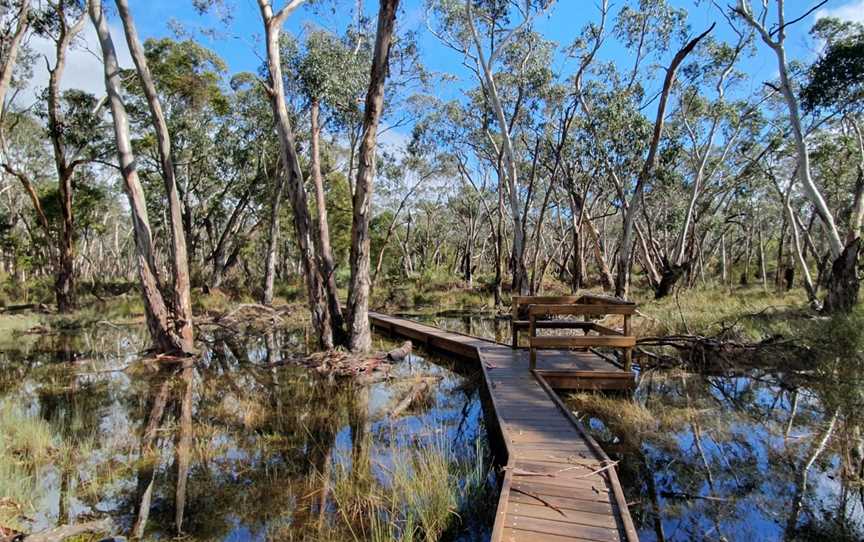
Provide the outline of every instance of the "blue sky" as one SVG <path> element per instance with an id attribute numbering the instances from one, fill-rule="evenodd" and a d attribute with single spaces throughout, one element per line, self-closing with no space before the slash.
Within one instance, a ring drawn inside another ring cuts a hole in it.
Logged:
<path id="1" fill-rule="evenodd" d="M 145 36 L 171 36 L 168 20 L 174 19 L 190 30 L 205 28 L 217 28 L 222 35 L 219 40 L 202 39 L 227 61 L 232 71 L 255 70 L 260 61 L 264 46 L 260 41 L 261 23 L 256 0 L 230 0 L 234 19 L 226 30 L 213 15 L 201 17 L 193 10 L 191 0 L 132 0 L 132 7 L 141 32 Z M 570 43 L 587 23 L 599 19 L 595 0 L 557 0 L 552 8 L 537 21 L 537 29 L 548 39 L 562 45 Z M 425 14 L 422 0 L 403 0 L 399 21 L 402 27 L 417 30 L 421 38 L 421 48 L 425 62 L 434 71 L 444 71 L 467 77 L 459 65 L 458 55 L 447 50 L 425 28 Z M 289 20 L 286 31 L 300 33 L 304 25 L 312 24 L 339 31 L 352 20 L 354 0 L 319 0 L 319 9 L 303 6 Z M 731 40 L 733 36 L 725 20 L 712 3 L 706 0 L 672 0 L 673 5 L 687 9 L 689 26 L 694 34 L 706 29 L 713 21 L 719 23 L 714 32 L 715 38 Z M 814 46 L 807 37 L 807 32 L 815 19 L 815 14 L 791 28 L 788 40 L 789 57 L 805 59 L 814 56 Z M 817 13 L 838 15 L 864 21 L 864 0 L 831 0 Z M 776 72 L 775 59 L 760 46 L 760 54 L 747 65 L 748 72 L 765 77 Z M 630 63 L 626 52 L 610 39 L 602 52 L 604 59 Z M 792 0 L 787 2 L 788 16 L 796 16 L 815 4 L 815 0 Z M 368 18 L 377 14 L 377 0 L 364 0 L 364 12 Z M 627 0 L 612 1 L 613 16 Z M 277 8 L 286 0 L 274 0 Z M 726 0 L 718 3 L 723 6 L 735 0 Z M 335 5 L 339 11 L 335 14 L 330 11 Z"/>
<path id="2" fill-rule="evenodd" d="M 216 51 L 228 63 L 230 73 L 257 70 L 263 54 L 261 22 L 256 0 L 224 0 L 232 9 L 233 19 L 227 28 L 213 14 L 201 16 L 194 9 L 191 0 L 131 0 L 130 4 L 140 33 L 144 38 L 174 36 L 171 21 L 178 22 L 206 46 Z M 458 80 L 435 90 L 443 97 L 457 97 L 463 88 L 477 84 L 461 65 L 461 57 L 438 42 L 426 29 L 423 0 L 403 0 L 398 22 L 402 29 L 411 29 L 418 32 L 422 57 L 429 70 L 454 74 Z M 587 22 L 599 20 L 595 0 L 557 0 L 552 8 L 537 21 L 536 28 L 548 39 L 563 45 L 570 44 Z M 831 0 L 822 9 L 790 29 L 787 44 L 789 59 L 812 60 L 817 46 L 808 39 L 807 32 L 818 15 L 833 15 L 864 22 L 864 0 Z M 79 88 L 98 94 L 104 93 L 100 63 L 94 51 L 98 49 L 92 28 L 88 27 L 82 35 L 86 45 L 70 53 L 63 86 Z M 353 19 L 355 0 L 319 0 L 317 9 L 304 6 L 293 14 L 286 27 L 286 32 L 300 33 L 306 25 L 315 25 L 341 32 Z M 713 3 L 706 0 L 670 0 L 673 4 L 686 9 L 692 35 L 700 32 L 716 21 L 715 38 L 731 40 L 731 30 Z M 776 75 L 776 59 L 760 42 L 757 55 L 747 60 L 742 69 L 753 76 L 748 84 L 755 88 Z M 613 40 L 608 40 L 600 54 L 600 59 L 630 66 L 632 61 L 625 50 Z M 118 21 L 112 20 L 112 28 L 123 65 L 131 66 Z M 805 11 L 817 0 L 787 0 L 787 11 L 789 19 Z M 43 62 L 37 62 L 31 93 L 48 81 Z M 31 47 L 51 58 L 52 54 L 50 44 L 31 39 Z M 374 19 L 377 13 L 377 0 L 363 0 L 365 15 Z M 563 66 L 560 54 L 553 69 L 570 73 L 573 65 Z M 612 16 L 629 0 L 612 0 Z M 199 33 L 203 29 L 215 29 L 218 35 L 213 37 Z M 22 96 L 23 105 L 36 94 Z M 286 0 L 274 0 L 276 7 L 280 7 Z M 724 6 L 733 0 L 718 2 Z"/>

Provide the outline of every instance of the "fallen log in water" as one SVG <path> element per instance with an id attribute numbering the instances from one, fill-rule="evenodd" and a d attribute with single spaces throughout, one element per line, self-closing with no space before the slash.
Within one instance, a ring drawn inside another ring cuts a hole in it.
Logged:
<path id="1" fill-rule="evenodd" d="M 780 335 L 775 335 L 757 342 L 746 342 L 708 336 L 678 334 L 666 336 L 644 337 L 637 339 L 636 353 L 645 359 L 651 359 L 651 367 L 691 365 L 701 368 L 724 368 L 750 366 L 755 367 L 764 367 L 766 363 L 785 366 L 788 370 L 794 369 L 807 358 L 808 350 L 795 342 Z M 678 355 L 669 355 L 663 352 L 662 348 L 673 348 Z M 645 350 L 645 346 L 662 350 Z"/>
<path id="2" fill-rule="evenodd" d="M 90 534 L 107 533 L 114 529 L 113 521 L 109 518 L 104 518 L 99 520 L 95 520 L 77 524 L 64 525 L 31 534 L 23 538 L 23 542 L 59 542 L 67 539 L 85 534 Z"/>
<path id="3" fill-rule="evenodd" d="M 412 353 L 413 347 L 411 341 L 405 341 L 399 348 L 389 351 L 386 356 L 388 360 L 395 361 L 401 361 L 403 360 Z"/>
<path id="4" fill-rule="evenodd" d="M 390 419 L 396 418 L 427 393 L 431 388 L 431 383 L 437 381 L 441 377 L 426 377 L 414 384 L 409 391 L 390 413 Z"/>

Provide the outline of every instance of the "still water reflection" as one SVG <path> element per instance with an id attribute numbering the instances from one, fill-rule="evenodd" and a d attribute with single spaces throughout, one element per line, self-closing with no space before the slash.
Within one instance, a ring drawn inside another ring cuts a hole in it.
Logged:
<path id="1" fill-rule="evenodd" d="M 393 367 L 393 380 L 366 385 L 330 382 L 289 361 L 302 347 L 304 335 L 287 332 L 245 336 L 218 333 L 205 337 L 206 349 L 198 362 L 166 369 L 142 364 L 138 359 L 145 340 L 137 328 L 102 327 L 74 334 L 23 338 L 19 347 L 0 352 L 0 401 L 5 412 L 13 412 L 35 426 L 45 424 L 50 441 L 48 457 L 16 489 L 19 498 L 31 497 L 32 506 L 21 512 L 26 528 L 35 530 L 105 514 L 113 516 L 124 534 L 149 539 L 173 538 L 179 533 L 192 540 L 366 539 L 379 531 L 394 534 L 438 528 L 450 539 L 488 539 L 488 514 L 472 512 L 459 521 L 471 475 L 494 494 L 494 478 L 486 475 L 483 420 L 476 376 L 458 373 L 447 361 L 414 355 Z M 445 503 L 445 525 L 400 519 L 376 511 L 397 507 L 405 503 L 371 502 L 371 496 L 385 500 L 388 485 L 399 475 L 403 486 L 416 464 L 416 450 L 444 455 L 444 484 L 454 482 L 456 497 Z M 389 413 L 420 378 L 433 383 L 423 396 L 397 417 Z M 10 494 L 15 480 L 0 476 Z"/>
<path id="2" fill-rule="evenodd" d="M 859 353 L 856 357 L 805 360 L 806 370 L 795 373 L 754 369 L 700 372 L 681 369 L 647 370 L 638 375 L 638 386 L 632 398 L 577 393 L 567 399 L 569 405 L 585 422 L 608 454 L 622 461 L 618 469 L 641 540 L 744 540 L 864 540 L 864 485 L 861 478 L 864 452 L 861 427 L 864 410 L 864 377 Z M 410 317 L 448 329 L 509 343 L 508 320 L 481 315 L 452 313 L 441 315 L 414 315 Z"/>

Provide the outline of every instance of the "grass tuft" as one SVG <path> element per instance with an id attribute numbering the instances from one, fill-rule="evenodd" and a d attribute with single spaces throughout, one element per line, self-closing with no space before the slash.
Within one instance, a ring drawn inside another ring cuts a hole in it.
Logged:
<path id="1" fill-rule="evenodd" d="M 41 490 L 37 482 L 39 469 L 48 464 L 57 449 L 48 423 L 28 413 L 7 399 L 0 401 L 0 497 L 0 526 L 20 531 L 25 529 L 24 517 L 36 510 L 37 503 L 42 499 Z"/>

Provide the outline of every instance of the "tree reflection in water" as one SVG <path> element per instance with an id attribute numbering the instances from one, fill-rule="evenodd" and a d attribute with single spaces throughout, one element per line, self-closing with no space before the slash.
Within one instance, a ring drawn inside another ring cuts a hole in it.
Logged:
<path id="1" fill-rule="evenodd" d="M 397 380 L 364 386 L 327 381 L 286 360 L 302 349 L 303 338 L 285 332 L 243 337 L 219 333 L 206 338 L 208 345 L 200 360 L 180 366 L 149 367 L 136 360 L 144 339 L 133 331 L 98 329 L 60 340 L 47 336 L 21 349 L 0 353 L 0 372 L 15 378 L 3 378 L 0 396 L 49 421 L 62 450 L 78 451 L 35 476 L 46 490 L 44 502 L 35 503 L 34 531 L 63 522 L 81 521 L 91 514 L 111 513 L 131 538 L 171 538 L 180 534 L 193 540 L 298 539 L 339 538 L 341 517 L 333 499 L 335 472 L 349 468 L 359 484 L 386 483 L 396 449 L 421 449 L 442 440 L 453 444 L 454 461 L 473 461 L 476 442 L 485 438 L 476 379 L 457 374 L 447 362 L 414 357 L 394 368 Z M 428 400 L 391 421 L 388 410 L 402 397 L 415 374 L 438 377 Z"/>
<path id="2" fill-rule="evenodd" d="M 642 540 L 767 540 L 829 538 L 840 540 L 860 540 L 864 531 L 861 497 L 848 498 L 860 485 L 860 478 L 845 475 L 846 440 L 838 438 L 841 419 L 850 420 L 837 407 L 827 406 L 818 388 L 805 388 L 799 379 L 780 374 L 754 372 L 714 376 L 665 371 L 650 371 L 642 376 L 633 400 L 577 393 L 567 400 L 606 449 L 622 460 L 620 475 Z"/>
<path id="3" fill-rule="evenodd" d="M 787 371 L 747 370 L 712 370 L 712 374 L 680 370 L 650 370 L 641 374 L 633 399 L 580 393 L 566 399 L 608 453 L 621 460 L 619 474 L 642 540 L 864 540 L 864 440 L 861 429 L 864 412 L 864 363 L 860 346 L 864 341 L 861 318 L 853 316 L 847 321 L 817 319 L 794 323 L 792 335 L 809 348 L 809 358 L 763 360 L 767 365 L 784 367 Z M 465 332 L 509 343 L 508 321 L 485 314 L 450 312 L 436 315 L 412 313 L 409 317 L 456 332 Z"/>

